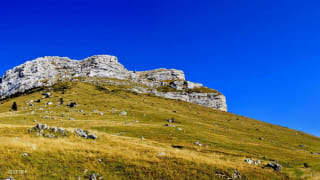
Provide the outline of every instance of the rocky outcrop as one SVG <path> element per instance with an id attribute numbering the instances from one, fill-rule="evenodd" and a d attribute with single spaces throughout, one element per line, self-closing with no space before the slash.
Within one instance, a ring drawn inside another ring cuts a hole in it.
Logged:
<path id="1" fill-rule="evenodd" d="M 49 56 L 45 57 L 41 57 L 18 66 L 6 72 L 0 79 L 0 99 L 6 98 L 17 93 L 22 93 L 28 90 L 35 88 L 47 86 L 51 86 L 59 80 L 72 79 L 78 77 L 98 77 L 128 80 L 149 87 L 148 89 L 138 88 L 137 92 L 145 93 L 149 92 L 162 97 L 181 100 L 220 110 L 227 111 L 226 100 L 224 96 L 216 91 L 211 92 L 194 92 L 192 89 L 203 88 L 202 84 L 192 82 L 185 80 L 185 75 L 183 71 L 172 69 L 159 69 L 148 71 L 133 72 L 126 69 L 123 65 L 119 63 L 117 57 L 108 55 L 97 55 L 81 60 L 72 60 L 66 57 Z M 164 92 L 158 89 L 161 88 L 168 88 L 172 91 Z"/>
<path id="2" fill-rule="evenodd" d="M 135 79 L 140 80 L 158 81 L 162 81 L 179 80 L 185 80 L 185 76 L 183 71 L 178 70 L 174 69 L 167 69 L 161 68 L 163 69 L 158 69 L 149 71 L 135 72 L 135 76 L 134 74 Z"/>
<path id="3" fill-rule="evenodd" d="M 21 93 L 28 90 L 38 87 L 45 86 L 50 86 L 54 84 L 57 80 L 62 78 L 83 77 L 107 77 L 111 78 L 124 79 L 130 76 L 130 72 L 121 65 L 117 60 L 116 56 L 101 55 L 99 56 L 93 56 L 88 58 L 81 61 L 74 60 L 64 57 L 44 57 L 38 58 L 32 61 L 29 61 L 12 69 L 7 71 L 1 79 L 0 90 L 0 97 L 3 98 L 7 97 L 16 93 Z"/>
<path id="4" fill-rule="evenodd" d="M 226 99 L 225 96 L 222 95 L 217 93 L 197 93 L 177 92 L 165 92 L 167 93 L 157 91 L 153 91 L 153 94 L 157 96 L 165 97 L 166 98 L 180 100 L 196 104 L 204 106 L 223 111 L 227 111 Z"/>

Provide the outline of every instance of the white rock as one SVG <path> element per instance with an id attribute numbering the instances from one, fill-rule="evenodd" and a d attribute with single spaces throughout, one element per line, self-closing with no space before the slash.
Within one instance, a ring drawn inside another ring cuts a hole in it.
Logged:
<path id="1" fill-rule="evenodd" d="M 128 114 L 126 111 L 122 111 L 120 114 L 120 115 L 125 116 Z"/>
<path id="2" fill-rule="evenodd" d="M 223 111 L 227 111 L 226 99 L 223 95 L 216 93 L 188 93 L 187 90 L 195 88 L 202 87 L 202 84 L 186 81 L 184 72 L 176 69 L 159 69 L 148 71 L 137 72 L 129 71 L 121 64 L 118 61 L 117 57 L 109 55 L 97 55 L 81 60 L 72 60 L 66 57 L 49 56 L 41 57 L 18 66 L 6 72 L 0 79 L 0 99 L 8 97 L 17 93 L 21 93 L 34 88 L 45 86 L 51 86 L 59 80 L 65 79 L 70 80 L 74 77 L 99 77 L 129 80 L 133 82 L 142 84 L 151 87 L 152 91 L 151 91 L 154 95 L 172 99 L 176 99 L 216 109 Z M 154 89 L 162 86 L 167 86 L 172 88 L 179 92 L 159 92 Z M 148 88 L 137 87 L 130 90 L 140 93 L 149 93 Z M 44 98 L 48 98 L 52 95 L 48 92 L 44 92 Z M 47 105 L 51 105 L 50 101 Z"/>

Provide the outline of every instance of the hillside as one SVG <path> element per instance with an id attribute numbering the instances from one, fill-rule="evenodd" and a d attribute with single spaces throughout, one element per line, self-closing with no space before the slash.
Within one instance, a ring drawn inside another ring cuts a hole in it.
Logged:
<path id="1" fill-rule="evenodd" d="M 320 138 L 305 133 L 207 107 L 183 101 L 158 97 L 151 93 L 138 93 L 133 89 L 137 88 L 132 82 L 128 83 L 124 80 L 118 80 L 107 78 L 72 78 L 71 80 L 58 82 L 51 86 L 38 87 L 25 93 L 9 97 L 0 101 L 0 167 L 0 180 L 11 176 L 17 179 L 80 179 L 88 179 L 94 174 L 105 179 L 244 179 L 320 179 Z M 38 123 L 45 124 L 51 127 L 61 127 L 68 133 L 52 133 L 49 129 L 42 132 L 33 129 Z M 87 130 L 97 136 L 97 139 L 84 138 L 77 135 L 74 131 L 79 128 Z M 270 162 L 275 162 L 283 167 L 280 172 L 267 167 L 262 167 Z M 261 160 L 260 164 L 256 165 L 245 162 L 246 159 Z M 17 105 L 17 111 L 10 110 L 14 101 Z"/>

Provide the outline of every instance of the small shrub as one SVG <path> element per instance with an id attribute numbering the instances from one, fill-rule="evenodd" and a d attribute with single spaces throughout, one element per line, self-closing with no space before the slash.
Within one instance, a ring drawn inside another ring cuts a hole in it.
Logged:
<path id="1" fill-rule="evenodd" d="M 17 111 L 18 109 L 17 103 L 15 102 L 13 102 L 11 109 L 13 111 Z"/>
<path id="2" fill-rule="evenodd" d="M 63 98 L 60 98 L 59 102 L 60 100 L 60 105 L 63 105 L 64 103 L 64 102 Z"/>

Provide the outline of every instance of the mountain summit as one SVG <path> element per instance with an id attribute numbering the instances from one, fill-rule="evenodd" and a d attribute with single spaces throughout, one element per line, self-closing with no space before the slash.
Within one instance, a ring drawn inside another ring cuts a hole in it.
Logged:
<path id="1" fill-rule="evenodd" d="M 227 111 L 226 98 L 220 92 L 205 87 L 201 84 L 188 81 L 185 78 L 184 72 L 176 69 L 159 69 L 139 72 L 127 70 L 123 65 L 118 62 L 118 58 L 116 56 L 106 55 L 95 55 L 82 60 L 72 60 L 66 57 L 51 56 L 41 57 L 18 66 L 6 72 L 0 79 L 0 98 L 3 99 L 14 95 L 18 93 L 22 93 L 35 88 L 52 86 L 59 81 L 76 79 L 82 77 L 95 78 L 105 78 L 121 80 L 127 80 L 120 82 L 126 84 L 131 83 L 135 83 L 135 86 L 131 90 L 140 93 L 151 93 L 157 96 L 185 101 L 223 111 Z"/>

